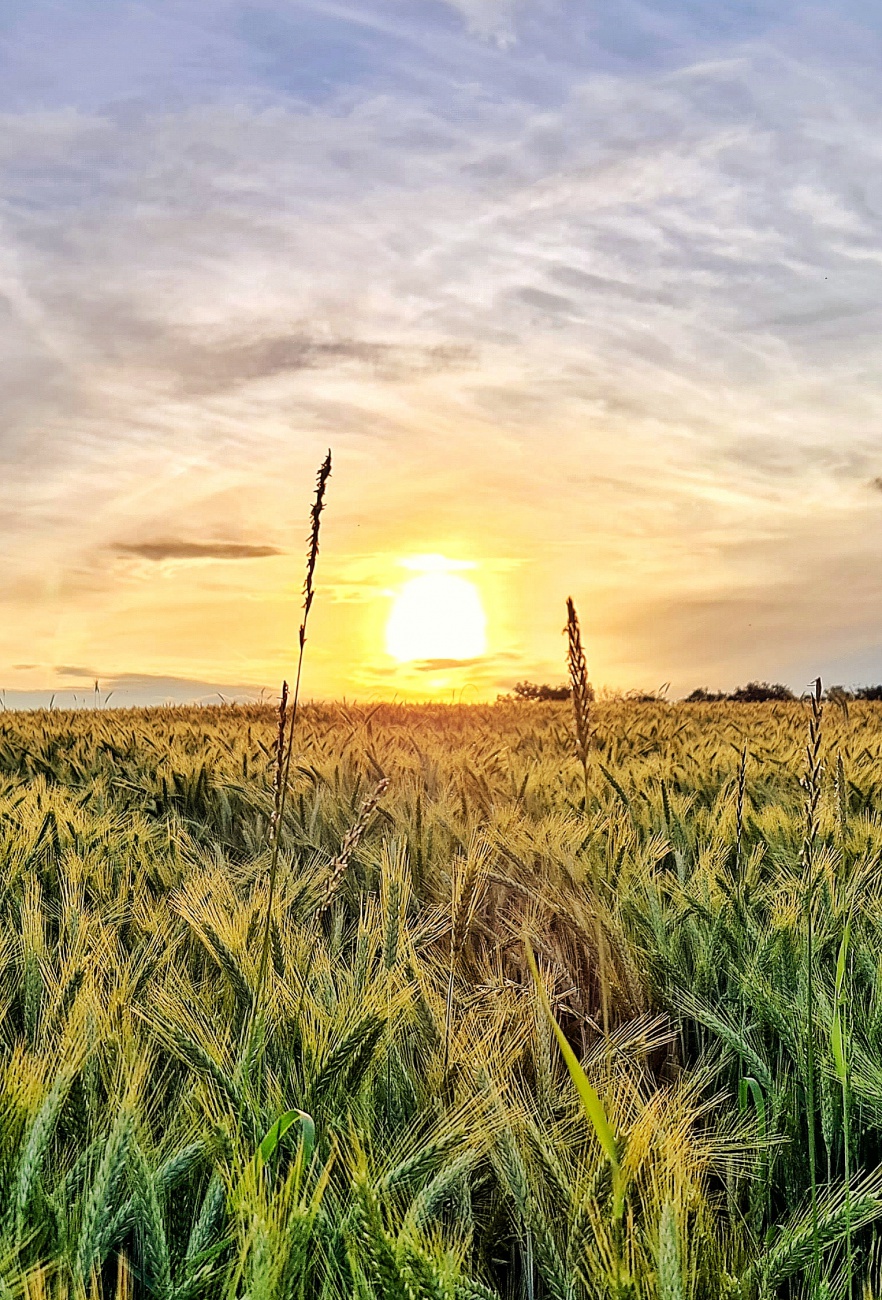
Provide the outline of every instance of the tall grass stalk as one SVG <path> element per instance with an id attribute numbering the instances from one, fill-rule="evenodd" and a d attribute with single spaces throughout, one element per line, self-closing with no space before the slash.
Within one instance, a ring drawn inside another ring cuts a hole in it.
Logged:
<path id="1" fill-rule="evenodd" d="M 747 746 L 742 748 L 739 765 L 736 810 L 736 828 L 735 861 L 734 871 L 735 879 L 736 898 L 740 906 L 742 899 L 742 849 L 746 792 Z"/>
<path id="2" fill-rule="evenodd" d="M 845 989 L 851 933 L 851 912 L 845 922 L 837 959 L 834 995 L 834 1011 L 831 1032 L 831 1052 L 841 1092 L 843 1137 L 843 1151 L 846 1229 L 845 1247 L 846 1256 L 847 1299 L 853 1300 L 854 1264 L 851 1213 L 851 1145 L 849 1075 L 847 1036 L 844 1026 Z"/>
<path id="3" fill-rule="evenodd" d="M 583 811 L 587 817 L 589 785 L 588 770 L 591 745 L 591 717 L 594 692 L 589 680 L 578 615 L 572 598 L 567 598 L 567 664 L 570 681 L 576 754 L 582 766 L 583 780 Z M 606 937 L 599 913 L 600 903 L 600 879 L 595 866 L 592 883 L 594 892 L 595 938 L 597 953 L 604 1039 L 609 1044 L 610 1023 L 609 1000 L 609 966 Z"/>
<path id="4" fill-rule="evenodd" d="M 659 1228 L 659 1238 L 657 1262 L 658 1290 L 658 1300 L 686 1300 L 683 1288 L 679 1230 L 674 1206 L 669 1200 L 663 1207 Z"/>
<path id="5" fill-rule="evenodd" d="M 807 978 L 806 995 L 806 1082 L 807 1126 L 813 1244 L 812 1249 L 812 1295 L 817 1294 L 820 1278 L 820 1251 L 818 1235 L 818 1201 L 815 1085 L 816 1059 L 814 1019 L 815 1012 L 814 921 L 815 860 L 822 779 L 821 747 L 823 703 L 821 678 L 816 678 L 810 697 L 809 737 L 806 753 L 806 771 L 804 787 L 806 793 L 805 822 L 801 859 L 805 905 Z"/>
<path id="6" fill-rule="evenodd" d="M 454 1001 L 456 969 L 468 941 L 477 908 L 481 900 L 486 879 L 487 869 L 486 846 L 473 840 L 466 855 L 456 860 L 451 885 L 451 906 L 450 941 L 447 991 L 445 1009 L 444 1051 L 442 1073 L 446 1077 L 449 1065 L 454 1013 Z"/>
<path id="7" fill-rule="evenodd" d="M 322 902 L 318 911 L 319 916 L 324 915 L 330 908 L 343 880 L 353 854 L 360 844 L 371 819 L 390 783 L 388 778 L 384 777 L 378 782 L 373 791 L 362 803 L 357 820 L 345 833 L 339 853 L 329 864 L 329 873 Z"/>
<path id="8" fill-rule="evenodd" d="M 847 862 L 846 857 L 847 849 L 849 804 L 848 785 L 841 751 L 837 754 L 836 777 L 835 782 L 842 874 L 846 873 Z"/>
<path id="9" fill-rule="evenodd" d="M 284 683 L 279 713 L 280 721 L 276 762 L 277 779 L 271 830 L 271 850 L 266 909 L 256 994 L 254 1000 L 255 1016 L 259 1015 L 266 979 L 271 943 L 272 917 L 282 833 L 295 728 L 297 717 L 308 620 L 314 597 L 314 578 L 319 549 L 320 527 L 326 488 L 332 466 L 331 450 L 318 470 L 315 494 L 310 516 L 311 524 L 308 542 L 301 623 L 298 636 L 299 648 L 293 695 L 288 720 L 287 737 L 284 730 L 285 713 L 287 706 L 287 683 Z"/>
<path id="10" fill-rule="evenodd" d="M 570 681 L 576 753 L 583 770 L 584 808 L 587 813 L 588 787 L 588 767 L 591 739 L 591 707 L 593 700 L 593 691 L 588 678 L 587 665 L 582 643 L 580 626 L 576 609 L 572 598 L 567 598 L 567 662 Z"/>

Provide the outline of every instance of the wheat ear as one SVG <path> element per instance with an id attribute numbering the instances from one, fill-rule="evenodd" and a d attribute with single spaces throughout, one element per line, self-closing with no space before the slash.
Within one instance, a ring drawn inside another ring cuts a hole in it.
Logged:
<path id="1" fill-rule="evenodd" d="M 308 542 L 302 618 L 299 630 L 299 653 L 292 701 L 288 721 L 287 740 L 285 734 L 284 712 L 287 705 L 287 683 L 283 687 L 283 696 L 280 714 L 273 815 L 271 827 L 271 854 L 267 901 L 257 988 L 254 1004 L 255 1014 L 258 1012 L 266 978 L 271 942 L 272 914 L 278 867 L 282 826 L 284 817 L 294 733 L 298 707 L 308 617 L 314 598 L 314 577 L 319 549 L 320 526 L 327 483 L 331 473 L 332 459 L 330 449 L 317 474 L 315 495 L 310 514 L 311 524 Z"/>
<path id="2" fill-rule="evenodd" d="M 588 762 L 591 739 L 591 709 L 594 693 L 588 678 L 587 665 L 582 644 L 580 627 L 577 612 L 572 598 L 567 598 L 567 635 L 568 639 L 567 662 L 571 686 L 576 753 L 582 765 L 585 790 L 585 799 L 587 808 Z"/>
<path id="3" fill-rule="evenodd" d="M 583 809 L 587 815 L 588 797 L 588 766 L 591 742 L 591 715 L 594 692 L 589 680 L 578 615 L 572 598 L 567 598 L 567 663 L 570 680 L 576 753 L 582 766 L 583 776 Z M 600 895 L 598 878 L 595 869 L 593 882 L 594 890 L 595 931 L 600 979 L 600 987 L 604 1036 L 609 1042 L 609 1010 L 608 967 L 606 939 L 600 919 L 598 907 Z"/>
<path id="4" fill-rule="evenodd" d="M 329 875 L 323 900 L 317 915 L 322 916 L 328 911 L 339 888 L 349 864 L 351 857 L 364 835 L 370 820 L 389 784 L 389 778 L 383 778 L 377 784 L 373 792 L 362 804 L 357 821 L 347 831 L 342 842 L 339 854 L 329 864 Z"/>

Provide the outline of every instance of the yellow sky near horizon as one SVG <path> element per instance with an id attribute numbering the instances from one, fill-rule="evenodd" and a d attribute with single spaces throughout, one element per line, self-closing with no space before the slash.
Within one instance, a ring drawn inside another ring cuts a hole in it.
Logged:
<path id="1" fill-rule="evenodd" d="M 678 464 L 676 446 L 654 456 L 653 474 L 628 484 L 628 460 L 651 454 L 651 442 L 621 428 L 598 444 L 589 467 L 573 456 L 574 434 L 559 428 L 544 438 L 545 457 L 528 457 L 485 421 L 459 432 L 456 409 L 442 422 L 443 397 L 410 384 L 411 420 L 433 420 L 433 437 L 383 450 L 358 439 L 341 439 L 328 486 L 303 688 L 309 697 L 490 700 L 523 679 L 556 683 L 565 679 L 565 599 L 573 594 L 581 616 L 592 679 L 612 689 L 732 685 L 740 677 L 788 677 L 787 636 L 798 636 L 800 615 L 823 637 L 808 580 L 803 594 L 791 584 L 801 550 L 823 550 L 823 535 L 859 548 L 879 522 L 875 499 L 863 488 L 819 492 L 813 513 L 784 493 L 742 492 Z M 0 655 L 22 667 L 6 669 L 6 690 L 84 690 L 94 677 L 125 695 L 162 695 L 166 678 L 274 691 L 294 670 L 309 507 L 321 448 L 313 437 L 312 455 L 277 440 L 270 463 L 249 464 L 245 447 L 220 470 L 203 461 L 148 476 L 136 465 L 123 466 L 104 507 L 78 519 L 75 546 L 63 531 L 49 582 L 44 567 L 0 632 Z M 487 617 L 487 652 L 461 666 L 398 662 L 386 648 L 386 628 L 396 594 L 414 577 L 407 560 L 430 552 L 466 563 Z M 862 617 L 843 591 L 826 612 L 832 627 Z M 777 630 L 778 645 L 762 644 L 770 629 Z M 784 584 L 788 605 L 775 599 Z"/>

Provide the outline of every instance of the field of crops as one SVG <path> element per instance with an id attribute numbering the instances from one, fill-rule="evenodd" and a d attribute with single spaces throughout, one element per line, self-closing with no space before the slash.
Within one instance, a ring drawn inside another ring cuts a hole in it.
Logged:
<path id="1" fill-rule="evenodd" d="M 0 720 L 0 1273 L 3 1297 L 295 1297 L 299 1300 L 717 1300 L 721 1297 L 882 1297 L 882 707 L 824 708 L 817 766 L 806 752 L 811 712 L 804 704 L 597 705 L 586 778 L 575 754 L 568 703 L 483 706 L 306 707 L 298 717 L 270 923 L 265 932 L 276 717 L 269 707 L 4 715 Z M 361 812 L 384 777 L 378 807 Z"/>

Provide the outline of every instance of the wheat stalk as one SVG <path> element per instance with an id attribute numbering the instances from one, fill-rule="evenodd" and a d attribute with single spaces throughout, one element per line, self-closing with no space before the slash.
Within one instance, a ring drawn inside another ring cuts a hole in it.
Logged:
<path id="1" fill-rule="evenodd" d="M 681 1257 L 678 1225 L 673 1204 L 668 1200 L 663 1207 L 660 1221 L 657 1263 L 658 1300 L 685 1300 L 682 1276 Z"/>
<path id="2" fill-rule="evenodd" d="M 593 689 L 588 679 L 587 666 L 582 644 L 579 620 L 572 598 L 567 598 L 567 636 L 568 640 L 567 661 L 571 686 L 576 753 L 582 765 L 585 789 L 585 800 L 587 808 L 588 763 L 591 740 L 591 707 L 594 697 Z"/>
<path id="3" fill-rule="evenodd" d="M 446 1077 L 448 1071 L 453 1020 L 456 965 L 465 949 L 487 878 L 487 847 L 476 842 L 471 845 L 467 856 L 455 863 L 452 881 L 451 912 L 451 931 L 445 1021 L 443 1072 Z"/>
<path id="4" fill-rule="evenodd" d="M 840 750 L 837 757 L 836 782 L 835 786 L 836 792 L 842 860 L 842 870 L 845 871 L 846 861 L 846 848 L 848 832 L 849 803 L 848 786 L 842 754 Z"/>
<path id="5" fill-rule="evenodd" d="M 814 863 L 818 826 L 818 814 L 821 790 L 822 686 L 820 677 L 815 681 L 810 698 L 809 738 L 806 753 L 806 773 L 803 784 L 806 794 L 804 835 L 801 856 L 802 873 L 805 884 L 807 979 L 806 1012 L 807 1016 L 806 1089 L 813 1245 L 812 1286 L 817 1287 L 820 1271 L 820 1258 L 818 1238 L 818 1208 L 815 1097 L 814 984 Z"/>
<path id="6" fill-rule="evenodd" d="M 741 863 L 746 792 L 747 748 L 745 745 L 741 753 L 739 766 L 737 792 L 736 813 L 735 873 L 735 892 L 736 900 L 740 904 L 742 897 Z"/>
<path id="7" fill-rule="evenodd" d="M 329 864 L 329 875 L 323 900 L 317 915 L 322 916 L 328 911 L 339 888 L 348 866 L 352 855 L 363 837 L 372 816 L 389 785 L 389 778 L 382 778 L 377 784 L 373 792 L 362 804 L 358 819 L 347 831 L 342 842 L 340 852 Z"/>
<path id="8" fill-rule="evenodd" d="M 587 815 L 588 799 L 588 765 L 591 742 L 591 708 L 594 698 L 594 692 L 589 680 L 577 612 L 572 597 L 567 597 L 567 663 L 570 680 L 576 753 L 582 766 L 583 776 L 583 810 Z M 599 894 L 599 882 L 595 870 L 593 884 L 594 890 L 595 930 L 598 958 L 604 1039 L 609 1040 L 609 1013 L 608 966 L 605 936 L 598 912 Z"/>
<path id="9" fill-rule="evenodd" d="M 319 549 L 320 524 L 326 486 L 331 473 L 332 463 L 330 448 L 318 472 L 314 502 L 310 512 L 311 524 L 307 557 L 306 573 L 303 592 L 304 596 L 303 617 L 299 631 L 299 642 L 302 650 L 306 639 L 306 626 L 314 595 L 313 581 Z"/>
<path id="10" fill-rule="evenodd" d="M 278 713 L 278 723 L 273 784 L 273 810 L 270 823 L 270 834 L 271 842 L 275 841 L 276 831 L 281 819 L 282 797 L 284 778 L 286 746 L 285 742 L 287 717 L 288 685 L 287 681 L 283 681 Z"/>
<path id="11" fill-rule="evenodd" d="M 314 577 L 319 549 L 320 526 L 327 483 L 331 473 L 332 463 L 331 451 L 329 449 L 317 475 L 315 495 L 310 514 L 311 524 L 308 543 L 302 619 L 299 630 L 299 653 L 286 740 L 285 735 L 285 714 L 287 703 L 287 683 L 283 683 L 282 699 L 280 705 L 273 816 L 271 827 L 271 853 L 266 910 L 254 1011 L 258 1013 L 266 978 L 271 942 L 272 914 L 278 867 L 282 827 L 287 793 L 294 732 L 298 707 L 308 618 L 314 597 Z"/>

